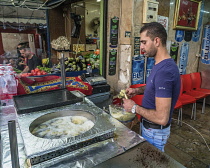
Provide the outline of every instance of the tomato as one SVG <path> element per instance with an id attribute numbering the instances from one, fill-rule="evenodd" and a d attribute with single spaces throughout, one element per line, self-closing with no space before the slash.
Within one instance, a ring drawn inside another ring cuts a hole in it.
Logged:
<path id="1" fill-rule="evenodd" d="M 36 74 L 35 70 L 32 74 L 32 75 L 36 75 Z"/>
<path id="2" fill-rule="evenodd" d="M 28 73 L 28 76 L 32 76 L 32 73 Z"/>
<path id="3" fill-rule="evenodd" d="M 37 74 L 38 76 L 42 75 L 40 71 L 38 71 Z"/>
<path id="4" fill-rule="evenodd" d="M 24 73 L 20 76 L 27 77 L 28 75 L 28 73 Z"/>
<path id="5" fill-rule="evenodd" d="M 35 68 L 34 71 L 36 72 L 41 71 L 37 68 Z"/>
<path id="6" fill-rule="evenodd" d="M 43 75 L 46 75 L 48 73 L 44 72 L 43 71 Z"/>
<path id="7" fill-rule="evenodd" d="M 26 77 L 28 76 L 28 73 L 23 73 L 23 76 Z"/>
<path id="8" fill-rule="evenodd" d="M 31 73 L 34 73 L 36 71 L 32 70 L 31 69 Z"/>

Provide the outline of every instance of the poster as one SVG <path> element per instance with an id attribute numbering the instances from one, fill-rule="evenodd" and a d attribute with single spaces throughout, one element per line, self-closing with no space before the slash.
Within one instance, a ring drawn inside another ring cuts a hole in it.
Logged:
<path id="1" fill-rule="evenodd" d="M 119 22 L 119 18 L 115 16 L 116 17 L 111 18 L 110 31 L 110 39 L 111 47 L 117 47 L 118 41 L 118 35 L 119 31 L 118 33 Z"/>
<path id="2" fill-rule="evenodd" d="M 201 62 L 205 64 L 210 64 L 210 25 L 205 25 L 204 30 L 202 43 L 201 58 Z"/>
<path id="3" fill-rule="evenodd" d="M 168 32 L 168 17 L 158 15 L 158 23 L 162 24 L 166 30 L 167 34 Z"/>

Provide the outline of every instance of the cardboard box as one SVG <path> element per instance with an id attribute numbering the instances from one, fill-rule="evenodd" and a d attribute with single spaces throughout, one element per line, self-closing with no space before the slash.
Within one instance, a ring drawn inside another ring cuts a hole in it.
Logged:
<path id="1" fill-rule="evenodd" d="M 86 44 L 86 51 L 91 51 L 96 50 L 97 46 L 96 44 Z"/>
<path id="2" fill-rule="evenodd" d="M 85 44 L 73 44 L 73 52 L 77 52 L 76 53 L 80 52 L 85 51 Z"/>
<path id="3" fill-rule="evenodd" d="M 63 53 L 64 54 L 64 58 L 68 57 L 66 58 L 68 58 L 69 56 L 69 52 L 63 52 L 61 53 L 61 52 L 57 52 L 57 58 L 60 59 L 62 55 L 60 55 Z"/>

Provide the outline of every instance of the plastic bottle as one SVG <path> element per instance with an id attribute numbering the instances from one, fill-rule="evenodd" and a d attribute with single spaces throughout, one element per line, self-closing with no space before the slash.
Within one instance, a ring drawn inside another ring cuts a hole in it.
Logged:
<path id="1" fill-rule="evenodd" d="M 16 80 L 13 74 L 11 73 L 13 72 L 8 71 L 10 72 L 6 72 L 4 75 L 4 79 L 6 87 L 6 90 L 8 95 L 8 99 L 12 99 L 13 96 L 17 94 L 17 87 Z"/>
<path id="2" fill-rule="evenodd" d="M 91 74 L 92 72 L 92 67 L 89 63 L 87 66 L 87 70 L 86 68 L 88 74 Z"/>
<path id="3" fill-rule="evenodd" d="M 0 100 L 3 100 L 4 98 L 4 93 L 5 83 L 3 77 L 3 72 L 0 72 Z"/>
<path id="4" fill-rule="evenodd" d="M 7 71 L 2 71 L 0 70 L 1 71 L 0 74 L 0 88 L 1 86 L 0 93 L 1 91 L 0 96 L 1 105 L 3 106 L 6 106 L 8 103 L 8 92 L 5 79 L 5 74 L 3 74 Z"/>
<path id="5" fill-rule="evenodd" d="M 11 84 L 10 88 L 10 92 L 12 96 L 17 94 L 17 86 L 16 79 L 13 73 L 10 73 L 10 86 Z"/>

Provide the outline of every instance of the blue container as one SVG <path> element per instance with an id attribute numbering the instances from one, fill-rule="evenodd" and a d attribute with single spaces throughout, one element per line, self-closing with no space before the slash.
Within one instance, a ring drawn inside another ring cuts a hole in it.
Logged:
<path id="1" fill-rule="evenodd" d="M 200 33 L 203 26 L 202 24 L 204 7 L 204 2 L 202 2 L 200 12 L 198 24 L 198 29 L 197 30 L 192 32 L 192 41 L 197 42 L 199 41 L 200 37 Z"/>
<path id="2" fill-rule="evenodd" d="M 203 38 L 202 45 L 201 58 L 201 62 L 205 64 L 209 64 L 210 56 L 210 25 L 205 25 L 204 29 Z"/>
<path id="3" fill-rule="evenodd" d="M 184 31 L 182 30 L 176 30 L 175 36 L 175 40 L 178 42 L 181 42 L 184 38 Z"/>
<path id="4" fill-rule="evenodd" d="M 149 76 L 153 67 L 155 63 L 155 59 L 152 57 L 148 57 L 147 60 L 146 73 L 146 77 L 150 77 Z"/>
<path id="5" fill-rule="evenodd" d="M 185 42 L 184 42 L 181 47 L 180 56 L 179 69 L 180 75 L 186 74 L 186 70 L 188 59 L 189 47 L 189 43 Z"/>
<path id="6" fill-rule="evenodd" d="M 139 56 L 134 56 L 132 60 L 132 85 L 137 84 L 143 84 L 144 82 L 144 56 L 137 55 Z"/>

